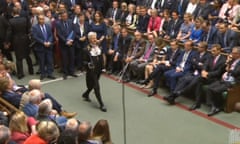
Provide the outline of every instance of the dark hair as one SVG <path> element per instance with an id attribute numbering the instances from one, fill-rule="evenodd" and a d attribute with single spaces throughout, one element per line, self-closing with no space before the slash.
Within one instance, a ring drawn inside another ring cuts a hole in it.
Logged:
<path id="1" fill-rule="evenodd" d="M 103 21 L 103 16 L 102 12 L 98 11 L 96 11 L 93 18 L 94 22 L 96 23 L 95 15 L 98 14 L 100 17 L 100 21 L 98 22 L 102 23 Z"/>

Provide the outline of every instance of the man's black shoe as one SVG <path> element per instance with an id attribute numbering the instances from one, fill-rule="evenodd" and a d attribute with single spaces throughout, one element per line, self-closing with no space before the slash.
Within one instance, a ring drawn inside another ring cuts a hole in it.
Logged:
<path id="1" fill-rule="evenodd" d="M 18 79 L 20 79 L 24 78 L 24 75 L 20 75 L 19 74 Z"/>
<path id="2" fill-rule="evenodd" d="M 40 76 L 40 80 L 42 80 L 46 77 L 43 75 L 42 75 Z"/>
<path id="3" fill-rule="evenodd" d="M 210 112 L 206 115 L 211 116 L 212 116 L 220 112 L 222 110 L 218 109 L 220 108 L 212 107 Z"/>
<path id="4" fill-rule="evenodd" d="M 148 97 L 155 96 L 153 95 L 157 94 L 157 90 L 154 89 L 152 90 L 151 91 L 148 95 Z"/>
<path id="5" fill-rule="evenodd" d="M 67 79 L 67 75 L 63 75 L 63 79 L 66 80 Z"/>
<path id="6" fill-rule="evenodd" d="M 79 77 L 75 74 L 70 74 L 70 76 L 75 77 Z"/>
<path id="7" fill-rule="evenodd" d="M 48 76 L 47 77 L 47 78 L 51 79 L 55 79 L 57 78 L 51 75 L 50 75 Z"/>
<path id="8" fill-rule="evenodd" d="M 162 98 L 167 101 L 170 105 L 174 105 L 175 103 L 175 98 L 174 97 L 170 95 L 171 96 L 165 97 Z"/>
<path id="9" fill-rule="evenodd" d="M 199 109 L 201 106 L 199 103 L 196 103 L 194 104 L 188 109 L 192 111 L 193 110 Z"/>
<path id="10" fill-rule="evenodd" d="M 84 101 L 91 102 L 91 99 L 89 98 L 89 94 L 86 92 L 82 94 L 82 96 L 84 100 Z"/>
<path id="11" fill-rule="evenodd" d="M 103 112 L 107 112 L 107 110 L 105 106 L 100 106 L 100 110 Z"/>

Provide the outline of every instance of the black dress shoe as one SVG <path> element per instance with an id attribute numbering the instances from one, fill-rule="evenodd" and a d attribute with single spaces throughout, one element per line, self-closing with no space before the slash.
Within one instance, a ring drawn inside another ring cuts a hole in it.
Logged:
<path id="1" fill-rule="evenodd" d="M 148 95 L 148 97 L 150 97 L 156 94 L 157 94 L 157 90 L 153 89 Z"/>
<path id="2" fill-rule="evenodd" d="M 162 98 L 165 100 L 171 105 L 174 105 L 175 103 L 175 98 L 174 97 L 170 95 L 171 96 L 166 97 L 166 96 Z"/>
<path id="3" fill-rule="evenodd" d="M 20 79 L 24 78 L 24 75 L 20 75 L 19 74 L 18 79 Z"/>
<path id="4" fill-rule="evenodd" d="M 67 79 L 67 75 L 63 75 L 63 79 L 66 80 Z"/>
<path id="5" fill-rule="evenodd" d="M 103 112 L 107 112 L 107 110 L 105 106 L 100 106 L 100 110 Z"/>
<path id="6" fill-rule="evenodd" d="M 75 74 L 70 74 L 70 76 L 75 77 L 79 77 Z"/>
<path id="7" fill-rule="evenodd" d="M 194 104 L 188 109 L 192 111 L 193 110 L 199 109 L 201 106 L 199 103 L 196 103 Z"/>
<path id="8" fill-rule="evenodd" d="M 221 110 L 219 108 L 213 107 L 209 113 L 206 115 L 211 116 L 212 116 L 220 112 Z"/>
<path id="9" fill-rule="evenodd" d="M 38 75 L 42 72 L 39 71 L 37 71 L 36 74 Z"/>
<path id="10" fill-rule="evenodd" d="M 57 78 L 51 75 L 48 75 L 47 78 L 51 79 L 55 79 Z"/>
<path id="11" fill-rule="evenodd" d="M 89 94 L 85 92 L 86 93 L 82 94 L 82 96 L 84 100 L 84 101 L 91 102 L 91 99 L 89 98 Z"/>
<path id="12" fill-rule="evenodd" d="M 42 75 L 40 76 L 40 80 L 42 80 L 46 77 L 43 75 Z"/>

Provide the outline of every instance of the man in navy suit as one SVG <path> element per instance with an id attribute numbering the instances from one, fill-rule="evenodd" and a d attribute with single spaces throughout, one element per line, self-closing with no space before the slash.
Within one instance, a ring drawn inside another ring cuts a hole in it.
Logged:
<path id="1" fill-rule="evenodd" d="M 218 29 L 219 27 L 219 33 L 218 31 L 216 43 L 220 44 L 224 51 L 230 53 L 233 47 L 238 45 L 239 34 L 230 29 L 228 29 L 228 24 L 226 23 L 220 23 Z"/>
<path id="2" fill-rule="evenodd" d="M 211 25 L 211 23 L 207 20 L 205 20 L 202 24 L 203 35 L 202 36 L 202 41 L 204 41 L 208 43 L 208 48 L 211 48 L 212 44 L 215 44 L 216 42 L 217 33 L 218 31 L 216 27 Z"/>
<path id="3" fill-rule="evenodd" d="M 35 41 L 36 41 L 35 48 L 36 53 L 37 53 L 40 65 L 40 72 L 41 74 L 40 79 L 42 80 L 46 77 L 51 78 L 49 79 L 54 79 L 56 78 L 52 75 L 53 71 L 53 57 L 52 48 L 53 40 L 53 36 L 50 25 L 46 24 L 45 23 L 45 16 L 43 15 L 39 15 L 38 18 L 38 24 L 34 25 L 32 28 L 32 35 Z"/>
<path id="4" fill-rule="evenodd" d="M 170 95 L 170 96 L 164 98 L 167 100 L 171 102 L 174 102 L 175 99 L 182 94 L 183 94 L 187 91 L 192 90 L 193 87 L 194 89 L 197 84 L 200 76 L 201 76 L 201 72 L 205 63 L 208 61 L 211 55 L 207 51 L 208 46 L 206 42 L 202 42 L 198 43 L 198 50 L 196 56 L 193 60 L 192 63 L 193 71 L 190 72 L 179 79 L 177 84 L 174 90 Z"/>
<path id="5" fill-rule="evenodd" d="M 183 76 L 187 73 L 192 70 L 192 64 L 193 58 L 195 58 L 196 53 L 193 49 L 193 42 L 189 40 L 185 42 L 184 47 L 185 51 L 181 53 L 181 54 L 178 59 L 176 65 L 176 67 L 172 69 L 165 72 L 164 74 L 166 78 L 167 85 L 170 87 L 170 90 L 171 92 L 175 89 L 176 85 L 178 79 Z"/>
<path id="6" fill-rule="evenodd" d="M 146 33 L 147 31 L 147 29 L 150 17 L 147 13 L 147 8 L 143 6 L 141 6 L 140 9 L 140 14 L 137 26 L 137 30 L 141 32 L 142 33 Z"/>
<path id="7" fill-rule="evenodd" d="M 76 59 L 75 58 L 77 69 L 82 70 L 83 70 L 83 59 L 82 61 L 83 53 L 83 48 L 85 48 L 87 43 L 87 37 L 89 26 L 87 22 L 85 20 L 85 15 L 83 13 L 79 13 L 81 14 L 78 16 L 79 21 L 75 24 L 74 23 L 73 28 L 75 35 L 74 44 Z"/>
<path id="8" fill-rule="evenodd" d="M 191 106 L 190 109 L 190 110 L 194 110 L 198 108 L 200 108 L 202 102 L 203 96 L 203 89 L 202 91 L 203 85 L 207 85 L 212 83 L 220 79 L 225 70 L 225 66 L 226 58 L 225 56 L 221 54 L 221 46 L 218 44 L 214 44 L 211 49 L 212 57 L 210 57 L 208 61 L 204 64 L 203 69 L 201 72 L 201 76 L 200 76 L 198 81 L 196 87 L 195 91 L 196 103 Z M 207 98 L 207 103 L 209 102 Z"/>
<path id="9" fill-rule="evenodd" d="M 59 39 L 59 44 L 62 56 L 63 70 L 64 76 L 63 74 L 63 79 L 67 79 L 67 75 L 74 76 L 72 77 L 76 77 L 78 76 L 74 74 L 74 48 L 73 46 L 74 34 L 72 21 L 69 18 L 68 20 L 68 15 L 66 11 L 65 11 L 61 13 L 61 20 L 59 20 L 56 24 L 57 35 Z"/>
<path id="10" fill-rule="evenodd" d="M 112 4 L 112 8 L 109 8 L 106 14 L 106 18 L 107 18 L 113 22 L 114 23 L 120 21 L 121 13 L 121 9 L 120 11 L 118 1 L 113 1 Z"/>

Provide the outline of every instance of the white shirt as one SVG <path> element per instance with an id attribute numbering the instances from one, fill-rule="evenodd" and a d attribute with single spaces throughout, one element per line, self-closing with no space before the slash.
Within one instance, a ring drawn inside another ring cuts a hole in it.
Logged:
<path id="1" fill-rule="evenodd" d="M 100 50 L 99 46 L 92 46 L 91 50 L 90 51 L 91 56 L 97 56 L 101 55 L 101 48 Z"/>
<path id="2" fill-rule="evenodd" d="M 189 3 L 188 5 L 185 13 L 189 13 L 192 14 L 196 8 L 197 7 L 197 3 L 193 4 L 194 3 Z"/>

